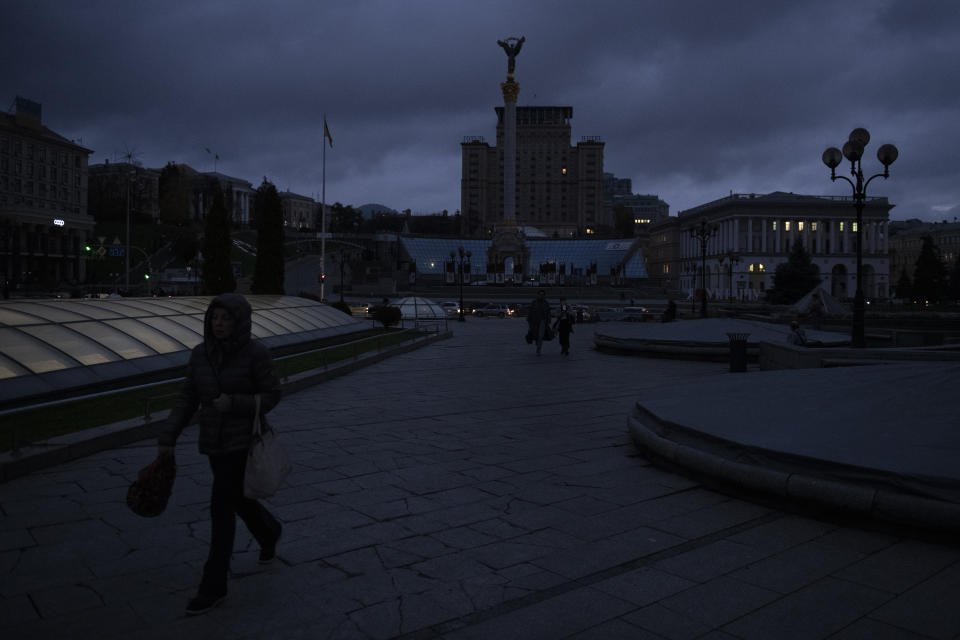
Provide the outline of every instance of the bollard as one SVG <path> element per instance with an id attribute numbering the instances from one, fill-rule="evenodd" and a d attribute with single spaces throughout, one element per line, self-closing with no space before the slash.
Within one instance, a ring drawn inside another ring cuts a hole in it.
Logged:
<path id="1" fill-rule="evenodd" d="M 747 339 L 750 333 L 727 333 L 730 345 L 730 372 L 747 372 Z"/>

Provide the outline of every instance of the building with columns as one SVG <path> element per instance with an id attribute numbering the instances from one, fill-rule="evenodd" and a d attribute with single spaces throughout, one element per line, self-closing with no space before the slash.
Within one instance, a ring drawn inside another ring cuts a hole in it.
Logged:
<path id="1" fill-rule="evenodd" d="M 31 290 L 49 291 L 59 286 L 81 284 L 86 278 L 85 247 L 96 223 L 87 210 L 88 156 L 93 152 L 42 125 L 42 108 L 40 104 L 17 96 L 15 114 L 0 113 L 0 283 L 5 293 L 15 295 Z"/>
<path id="2" fill-rule="evenodd" d="M 702 245 L 698 238 L 691 237 L 690 230 L 704 221 L 716 231 L 706 243 L 706 294 L 712 298 L 726 299 L 760 300 L 772 286 L 777 265 L 786 262 L 793 244 L 799 241 L 810 254 L 812 262 L 819 268 L 823 287 L 837 298 L 852 298 L 856 289 L 856 243 L 858 236 L 863 238 L 863 289 L 865 298 L 887 298 L 890 294 L 890 282 L 888 248 L 888 213 L 893 207 L 885 197 L 868 198 L 863 211 L 863 229 L 857 229 L 855 209 L 851 197 L 798 195 L 793 193 L 776 192 L 768 194 L 734 194 L 678 213 L 679 241 L 680 289 L 692 295 L 701 287 Z"/>
<path id="3" fill-rule="evenodd" d="M 235 227 L 242 228 L 249 227 L 251 220 L 251 212 L 255 191 L 249 181 L 217 172 L 204 172 L 195 174 L 193 185 L 193 192 L 191 200 L 191 215 L 196 219 L 203 219 L 206 213 L 210 203 L 204 201 L 208 197 L 207 190 L 211 182 L 216 183 L 223 190 L 225 204 Z"/>

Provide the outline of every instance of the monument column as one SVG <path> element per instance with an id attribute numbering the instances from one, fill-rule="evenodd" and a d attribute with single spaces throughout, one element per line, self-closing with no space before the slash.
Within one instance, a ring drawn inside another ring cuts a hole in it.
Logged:
<path id="1" fill-rule="evenodd" d="M 516 59 L 525 41 L 525 37 L 516 38 L 512 37 L 497 42 L 499 46 L 504 49 L 508 59 L 506 82 L 500 83 L 504 100 L 504 117 L 503 128 L 504 132 L 503 149 L 504 173 L 504 226 L 516 226 L 516 144 L 517 140 L 516 123 L 516 103 L 519 92 L 519 85 L 515 80 L 514 74 Z"/>
<path id="2" fill-rule="evenodd" d="M 504 165 L 504 225 L 516 225 L 516 103 L 520 85 L 514 81 L 510 73 L 507 81 L 501 84 L 504 101 L 504 138 L 503 143 Z"/>

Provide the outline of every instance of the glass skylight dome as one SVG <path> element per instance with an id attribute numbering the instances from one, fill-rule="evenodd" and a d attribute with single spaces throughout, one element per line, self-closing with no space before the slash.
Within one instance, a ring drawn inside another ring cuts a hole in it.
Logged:
<path id="1" fill-rule="evenodd" d="M 203 340 L 203 318 L 212 296 L 166 298 L 128 298 L 81 300 L 0 300 L 0 408 L 20 399 L 80 387 L 88 387 L 122 378 L 182 367 L 186 364 L 191 349 Z M 365 329 L 367 322 L 315 301 L 291 296 L 246 296 L 252 308 L 252 335 L 269 347 L 277 347 Z"/>

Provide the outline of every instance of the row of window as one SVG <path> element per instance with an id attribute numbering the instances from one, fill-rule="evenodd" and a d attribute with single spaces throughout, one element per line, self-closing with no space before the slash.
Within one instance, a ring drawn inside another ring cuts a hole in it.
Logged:
<path id="1" fill-rule="evenodd" d="M 15 176 L 24 175 L 29 178 L 37 177 L 38 179 L 56 183 L 58 179 L 58 171 L 55 166 L 49 167 L 49 172 L 47 165 L 37 165 L 35 172 L 34 162 L 26 162 L 25 169 L 22 161 L 14 159 L 12 163 L 7 157 L 0 157 L 0 174 L 7 174 L 11 173 Z M 61 184 L 69 184 L 72 178 L 75 185 L 80 187 L 81 175 L 79 171 L 71 173 L 69 169 L 63 169 L 59 174 Z"/>
<path id="2" fill-rule="evenodd" d="M 81 168 L 81 160 L 80 155 L 57 150 L 41 145 L 23 141 L 15 136 L 12 140 L 5 136 L 0 136 L 0 154 L 11 154 L 15 157 L 24 157 L 30 160 L 37 160 L 43 163 L 47 163 L 49 158 L 49 164 L 57 165 L 59 160 L 59 166 L 68 167 L 72 163 L 75 168 Z"/>
<path id="3" fill-rule="evenodd" d="M 11 180 L 6 176 L 0 176 L 0 191 L 10 192 L 26 196 L 38 196 L 42 199 L 58 199 L 65 202 L 71 202 L 77 204 L 80 202 L 80 190 L 76 189 L 70 190 L 62 187 L 58 189 L 55 185 L 49 185 L 45 183 L 36 183 L 31 180 L 24 181 L 19 178 L 15 178 Z"/>

